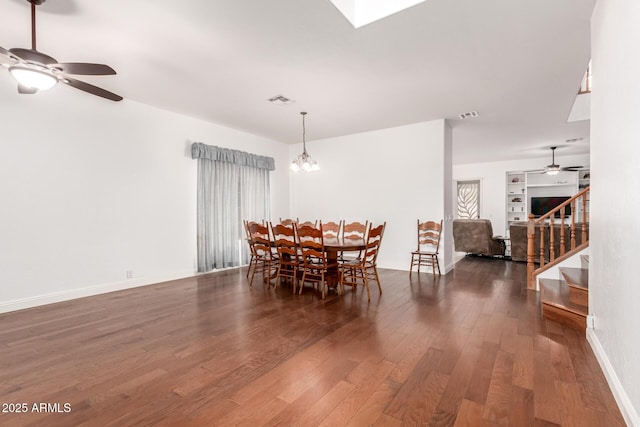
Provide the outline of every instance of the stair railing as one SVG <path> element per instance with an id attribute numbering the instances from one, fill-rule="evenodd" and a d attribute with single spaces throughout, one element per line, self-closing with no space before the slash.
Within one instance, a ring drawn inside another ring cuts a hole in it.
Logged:
<path id="1" fill-rule="evenodd" d="M 559 263 L 574 253 L 588 246 L 588 225 L 589 219 L 588 206 L 590 187 L 587 187 L 569 199 L 539 218 L 534 218 L 533 214 L 529 214 L 527 233 L 527 289 L 536 290 L 536 284 L 535 277 L 540 273 Z M 559 212 L 559 223 L 563 225 L 569 222 L 569 236 L 566 236 L 565 226 L 559 227 L 559 254 L 555 254 L 556 238 L 555 215 Z M 535 250 L 535 233 L 539 233 L 539 267 L 535 268 L 536 255 Z M 572 215 L 568 219 L 565 214 L 566 207 L 570 205 Z M 576 232 L 581 232 L 580 245 L 576 245 Z M 545 243 L 545 230 L 549 230 L 549 241 Z M 569 251 L 565 250 L 567 237 L 569 241 Z M 548 251 L 550 261 L 546 262 L 545 255 Z M 576 210 L 576 206 L 580 206 L 582 210 Z"/>

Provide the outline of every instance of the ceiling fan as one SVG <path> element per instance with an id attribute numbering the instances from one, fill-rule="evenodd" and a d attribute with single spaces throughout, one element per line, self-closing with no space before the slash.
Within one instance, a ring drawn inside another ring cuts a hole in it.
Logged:
<path id="1" fill-rule="evenodd" d="M 22 94 L 34 94 L 40 90 L 49 89 L 59 82 L 94 95 L 114 101 L 122 101 L 122 97 L 104 89 L 68 76 L 69 75 L 115 75 L 116 71 L 107 65 L 88 63 L 58 63 L 57 59 L 36 50 L 36 6 L 41 4 L 46 0 L 25 0 L 31 4 L 31 49 L 17 48 L 5 49 L 0 46 L 0 65 L 6 67 L 18 83 L 18 92 Z"/>
<path id="2" fill-rule="evenodd" d="M 558 164 L 555 163 L 555 150 L 559 147 L 555 146 L 549 148 L 552 150 L 552 163 L 548 165 L 543 169 L 538 172 L 543 173 L 549 175 L 557 175 L 561 171 L 575 171 L 585 168 L 582 166 L 575 166 L 565 167 L 561 168 Z"/>

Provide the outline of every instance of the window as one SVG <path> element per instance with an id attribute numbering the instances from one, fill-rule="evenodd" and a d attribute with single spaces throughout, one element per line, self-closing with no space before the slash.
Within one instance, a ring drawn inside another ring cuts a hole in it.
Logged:
<path id="1" fill-rule="evenodd" d="M 590 61 L 585 74 L 581 83 L 581 85 L 578 94 L 582 94 L 591 93 L 592 76 L 591 69 L 591 61 Z"/>
<path id="2" fill-rule="evenodd" d="M 480 180 L 475 180 L 471 181 L 457 181 L 457 217 L 461 219 L 475 219 L 480 217 Z"/>
<path id="3" fill-rule="evenodd" d="M 214 269 L 239 266 L 248 261 L 247 247 L 242 223 L 242 219 L 259 221 L 270 217 L 270 193 L 269 172 L 275 169 L 274 159 L 243 152 L 205 145 L 201 143 L 193 143 L 192 148 L 192 158 L 198 159 L 197 222 L 197 239 L 198 271 L 205 272 Z"/>

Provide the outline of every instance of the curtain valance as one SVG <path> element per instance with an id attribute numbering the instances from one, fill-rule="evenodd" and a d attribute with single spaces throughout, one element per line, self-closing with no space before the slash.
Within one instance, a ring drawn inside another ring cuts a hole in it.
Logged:
<path id="1" fill-rule="evenodd" d="M 192 159 L 204 159 L 254 167 L 260 169 L 275 170 L 275 160 L 271 157 L 261 156 L 237 150 L 228 149 L 204 144 L 197 142 L 192 144 Z"/>

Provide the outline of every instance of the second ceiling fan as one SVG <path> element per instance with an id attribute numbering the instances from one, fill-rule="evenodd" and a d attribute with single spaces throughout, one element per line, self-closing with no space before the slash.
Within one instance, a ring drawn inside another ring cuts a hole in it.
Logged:
<path id="1" fill-rule="evenodd" d="M 114 101 L 121 101 L 123 97 L 101 88 L 74 78 L 68 75 L 90 75 L 99 76 L 116 74 L 115 70 L 107 65 L 90 63 L 59 63 L 56 59 L 37 50 L 36 43 L 36 6 L 41 4 L 46 0 L 25 0 L 31 4 L 31 49 L 17 48 L 6 49 L 0 46 L 0 65 L 6 67 L 18 83 L 18 92 L 22 94 L 34 94 L 41 90 L 49 89 L 59 82 L 91 94 Z"/>
<path id="2" fill-rule="evenodd" d="M 543 170 L 531 171 L 529 172 L 538 172 L 549 175 L 557 175 L 561 171 L 575 171 L 585 168 L 582 166 L 578 166 L 562 167 L 555 163 L 555 150 L 559 147 L 555 146 L 549 148 L 552 150 L 552 163 L 546 166 Z"/>

